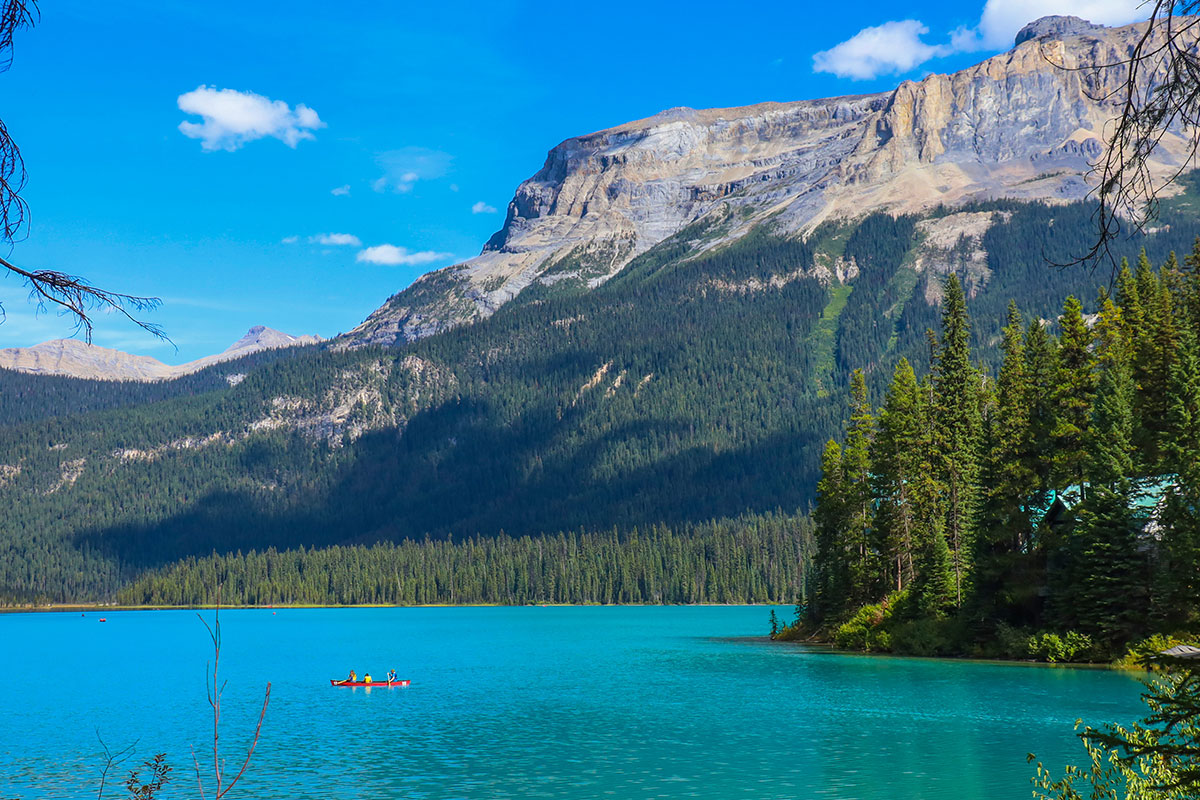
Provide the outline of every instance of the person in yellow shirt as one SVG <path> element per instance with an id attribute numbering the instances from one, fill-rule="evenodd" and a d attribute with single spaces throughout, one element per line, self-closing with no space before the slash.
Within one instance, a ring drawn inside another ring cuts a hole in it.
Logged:
<path id="1" fill-rule="evenodd" d="M 372 683 L 372 679 L 371 675 L 368 673 L 364 675 L 363 679 L 363 683 L 366 684 L 370 684 Z"/>

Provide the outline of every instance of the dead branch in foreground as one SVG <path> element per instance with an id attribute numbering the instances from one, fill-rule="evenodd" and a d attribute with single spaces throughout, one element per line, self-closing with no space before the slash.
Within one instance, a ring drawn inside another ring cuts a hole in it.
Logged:
<path id="1" fill-rule="evenodd" d="M 220 604 L 219 599 L 214 614 L 214 623 L 210 626 L 200 613 L 196 614 L 208 632 L 214 647 L 214 657 L 211 663 L 211 684 L 206 672 L 206 684 L 208 701 L 213 713 L 213 735 L 212 752 L 214 789 L 213 796 L 215 800 L 221 800 L 237 783 L 246 771 L 259 741 L 263 724 L 271 693 L 271 682 L 267 683 L 262 706 L 257 722 L 253 738 L 241 767 L 229 782 L 225 784 L 225 763 L 221 757 L 219 747 L 221 708 L 221 698 L 226 684 L 219 682 L 219 666 L 221 642 L 221 631 L 219 617 Z M 202 800 L 206 798 L 199 760 L 194 747 L 192 753 L 198 788 Z"/>

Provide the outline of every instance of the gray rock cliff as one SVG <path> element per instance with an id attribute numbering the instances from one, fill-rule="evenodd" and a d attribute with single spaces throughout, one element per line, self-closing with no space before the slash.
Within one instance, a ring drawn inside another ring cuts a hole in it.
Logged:
<path id="1" fill-rule="evenodd" d="M 1119 85 L 1125 71 L 1076 69 L 1126 58 L 1145 25 L 1107 28 L 1069 17 L 1049 17 L 1025 26 L 1012 49 L 959 72 L 904 82 L 888 93 L 712 110 L 672 109 L 649 118 L 565 141 L 551 150 L 542 169 L 518 187 L 502 227 L 474 259 L 425 275 L 396 295 L 341 340 L 339 346 L 390 344 L 411 340 L 488 316 L 531 284 L 575 277 L 595 286 L 611 277 L 633 258 L 701 218 L 719 213 L 735 221 L 722 240 L 734 238 L 767 219 L 780 232 L 802 236 L 826 219 L 856 217 L 873 211 L 908 212 L 998 197 L 1059 202 L 1082 199 L 1089 193 L 1089 166 L 1103 150 L 1103 126 L 1117 114 L 1116 102 L 1096 100 Z M 1182 137 L 1169 136 L 1153 168 L 1164 173 L 1185 153 Z"/>

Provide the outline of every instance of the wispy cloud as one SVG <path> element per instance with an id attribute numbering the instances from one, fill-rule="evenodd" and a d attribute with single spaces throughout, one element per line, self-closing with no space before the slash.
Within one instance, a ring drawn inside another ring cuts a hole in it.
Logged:
<path id="1" fill-rule="evenodd" d="M 362 243 L 359 237 L 352 234 L 344 233 L 327 233 L 309 237 L 308 242 L 313 243 L 330 246 L 346 246 L 361 247 Z"/>
<path id="2" fill-rule="evenodd" d="M 444 152 L 421 147 L 408 147 L 382 153 L 376 157 L 376 161 L 385 173 L 372 183 L 373 190 L 381 193 L 390 190 L 397 193 L 406 193 L 412 190 L 415 183 L 422 180 L 430 180 L 442 177 L 447 173 L 453 160 L 451 155 Z"/>
<path id="3" fill-rule="evenodd" d="M 350 194 L 350 184 L 346 184 L 332 189 L 330 193 L 334 196 L 345 196 Z"/>
<path id="4" fill-rule="evenodd" d="M 433 251 L 419 251 L 413 252 L 404 247 L 395 246 L 390 244 L 382 244 L 363 249 L 355 256 L 358 262 L 392 266 L 399 265 L 413 266 L 454 259 L 453 254 Z"/>
<path id="5" fill-rule="evenodd" d="M 248 142 L 267 137 L 277 138 L 294 149 L 300 140 L 316 138 L 312 131 L 326 127 L 314 109 L 300 103 L 293 109 L 286 103 L 253 93 L 227 89 L 218 89 L 202 85 L 196 89 L 179 96 L 177 102 L 181 111 L 202 117 L 202 122 L 185 121 L 180 123 L 179 130 L 188 138 L 200 139 L 204 151 L 237 150 Z"/>
<path id="6" fill-rule="evenodd" d="M 471 210 L 473 214 L 492 214 L 497 213 L 497 209 L 483 201 L 480 201 L 473 204 Z"/>
<path id="7" fill-rule="evenodd" d="M 281 239 L 281 243 L 286 244 L 293 244 L 299 242 L 299 237 L 295 235 L 290 235 L 292 236 L 287 236 Z"/>

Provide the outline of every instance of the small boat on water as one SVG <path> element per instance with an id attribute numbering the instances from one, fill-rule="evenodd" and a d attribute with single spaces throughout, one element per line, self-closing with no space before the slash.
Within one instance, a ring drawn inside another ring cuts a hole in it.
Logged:
<path id="1" fill-rule="evenodd" d="M 383 688 L 406 687 L 410 686 L 411 680 L 407 679 L 390 681 L 373 681 L 369 683 L 362 681 L 353 681 L 330 679 L 331 686 L 360 687 L 378 687 Z"/>

